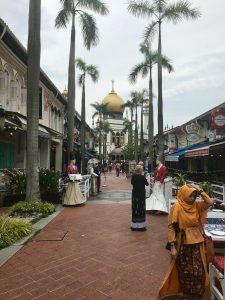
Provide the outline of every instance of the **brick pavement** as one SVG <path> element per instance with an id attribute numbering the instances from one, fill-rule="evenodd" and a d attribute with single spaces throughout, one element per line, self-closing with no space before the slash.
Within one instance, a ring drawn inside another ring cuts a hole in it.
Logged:
<path id="1" fill-rule="evenodd" d="M 156 300 L 158 289 L 168 265 L 168 254 L 164 248 L 166 241 L 166 232 L 167 216 L 155 215 L 147 215 L 148 230 L 144 232 L 132 232 L 129 228 L 131 213 L 130 204 L 125 203 L 119 202 L 105 205 L 88 203 L 84 206 L 76 207 L 67 207 L 38 234 L 4 265 L 0 269 L 0 299 L 15 299 L 19 300 L 34 299 L 48 300 L 55 299 L 83 299 L 100 300 L 104 299 L 127 300 Z M 107 187 L 101 188 L 111 193 L 115 190 L 131 190 L 130 180 L 114 178 L 111 174 L 107 179 Z"/>

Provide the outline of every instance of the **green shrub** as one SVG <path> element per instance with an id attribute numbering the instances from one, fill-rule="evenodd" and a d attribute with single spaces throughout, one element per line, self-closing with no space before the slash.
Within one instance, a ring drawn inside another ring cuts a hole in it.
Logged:
<path id="1" fill-rule="evenodd" d="M 55 205 L 47 202 L 31 202 L 21 201 L 14 205 L 13 205 L 11 209 L 11 213 L 12 215 L 17 214 L 21 214 L 21 215 L 25 214 L 29 214 L 31 215 L 35 213 L 39 213 L 43 216 L 46 216 L 53 213 L 55 210 Z"/>
<path id="2" fill-rule="evenodd" d="M 6 184 L 6 187 L 8 191 L 8 194 L 13 195 L 25 195 L 26 193 L 26 174 L 20 171 L 15 171 L 14 173 L 10 173 L 8 176 L 9 180 Z"/>
<path id="3" fill-rule="evenodd" d="M 200 185 L 200 186 L 204 192 L 206 192 L 211 198 L 213 195 L 213 187 L 211 183 L 209 182 L 202 182 Z"/>
<path id="4" fill-rule="evenodd" d="M 57 172 L 46 169 L 41 169 L 39 173 L 39 179 L 40 193 L 43 194 L 57 194 L 59 191 L 59 182 L 60 172 L 56 171 Z"/>
<path id="5" fill-rule="evenodd" d="M 20 219 L 14 219 L 2 217 L 0 219 L 0 249 L 4 248 L 11 245 L 23 237 L 24 237 L 31 233 L 32 229 L 32 225 L 29 221 Z"/>
<path id="6" fill-rule="evenodd" d="M 180 173 L 178 173 L 177 176 L 176 175 L 173 179 L 174 184 L 177 186 L 182 186 L 186 183 L 185 180 L 185 176 L 187 175 Z"/>

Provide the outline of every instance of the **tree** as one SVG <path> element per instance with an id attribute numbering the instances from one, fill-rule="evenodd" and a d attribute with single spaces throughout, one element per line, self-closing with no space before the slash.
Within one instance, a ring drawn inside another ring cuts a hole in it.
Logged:
<path id="1" fill-rule="evenodd" d="M 130 111 L 131 119 L 131 133 L 130 140 L 132 144 L 133 142 L 133 114 L 135 106 L 135 104 L 130 100 L 128 100 L 123 106 L 123 107 L 127 107 Z"/>
<path id="2" fill-rule="evenodd" d="M 123 150 L 124 158 L 127 160 L 133 160 L 134 158 L 134 150 L 135 152 L 134 148 L 135 148 L 133 143 L 129 142 L 124 146 Z"/>
<path id="3" fill-rule="evenodd" d="M 133 133 L 133 128 L 132 130 L 133 125 L 132 121 L 128 120 L 130 119 L 125 118 L 123 122 L 124 127 L 123 131 L 125 134 L 128 130 L 128 144 L 129 142 L 132 143 L 133 141 L 132 137 Z"/>
<path id="4" fill-rule="evenodd" d="M 199 9 L 191 8 L 189 1 L 179 0 L 174 3 L 169 4 L 167 0 L 130 0 L 128 7 L 128 11 L 134 15 L 138 17 L 143 17 L 154 18 L 154 20 L 146 27 L 145 32 L 145 40 L 147 40 L 151 37 L 158 31 L 158 64 L 157 62 L 158 70 L 158 137 L 159 159 L 163 161 L 164 160 L 163 139 L 163 108 L 162 85 L 162 53 L 161 30 L 162 22 L 172 22 L 175 24 L 184 18 L 189 19 L 197 19 L 200 15 Z"/>
<path id="5" fill-rule="evenodd" d="M 28 52 L 27 71 L 27 136 L 26 143 L 27 141 L 26 162 L 26 201 L 40 201 L 39 177 L 38 152 L 38 134 L 39 112 L 39 88 L 40 66 L 40 52 L 41 48 L 40 39 L 41 10 L 41 0 L 30 0 L 29 7 L 29 18 L 28 47 L 27 54 Z"/>
<path id="6" fill-rule="evenodd" d="M 96 66 L 92 65 L 87 65 L 83 60 L 79 58 L 80 59 L 76 59 L 76 65 L 78 69 L 82 72 L 79 76 L 78 79 L 78 83 L 82 88 L 82 94 L 81 121 L 81 172 L 84 173 L 85 169 L 85 161 L 84 157 L 85 149 L 85 133 L 86 121 L 85 102 L 85 83 L 86 75 L 90 76 L 93 82 L 97 81 L 99 77 L 99 73 Z"/>
<path id="7" fill-rule="evenodd" d="M 143 92 L 134 91 L 130 93 L 131 101 L 133 102 L 135 109 L 135 137 L 134 141 L 135 149 L 135 160 L 137 163 L 138 157 L 138 125 L 137 127 L 138 121 L 138 107 L 141 103 L 143 100 L 145 96 L 146 90 L 141 91 Z"/>
<path id="8" fill-rule="evenodd" d="M 144 56 L 144 60 L 133 67 L 130 74 L 129 75 L 129 79 L 130 83 L 134 84 L 137 80 L 137 76 L 141 74 L 144 79 L 148 74 L 149 76 L 148 93 L 149 95 L 148 108 L 148 139 L 149 157 L 152 162 L 153 160 L 153 154 L 154 132 L 154 126 L 153 103 L 153 93 L 152 74 L 152 70 L 154 65 L 158 63 L 158 52 L 156 51 L 152 51 L 151 48 L 150 43 L 151 42 L 147 41 L 146 42 L 140 45 L 140 51 Z M 173 68 L 170 62 L 170 61 L 166 56 L 162 55 L 162 66 L 167 69 L 169 73 L 173 71 Z"/>
<path id="9" fill-rule="evenodd" d="M 104 116 L 108 115 L 112 115 L 111 114 L 107 109 L 108 103 L 104 104 L 96 102 L 96 103 L 90 105 L 95 109 L 95 112 L 92 117 L 94 119 L 95 116 L 98 116 L 98 120 L 99 138 L 99 159 L 101 163 L 102 161 L 102 128 L 102 124 L 104 120 Z"/>
<path id="10" fill-rule="evenodd" d="M 71 18 L 72 18 L 70 49 L 69 61 L 68 80 L 68 133 L 68 158 L 73 155 L 74 135 L 74 125 L 75 103 L 75 41 L 75 15 L 79 18 L 83 35 L 84 45 L 89 51 L 92 46 L 96 46 L 98 42 L 98 30 L 95 19 L 92 15 L 84 11 L 84 9 L 91 10 L 98 14 L 105 15 L 109 12 L 105 4 L 98 0 L 59 0 L 62 6 L 56 18 L 55 23 L 56 28 L 60 28 L 62 27 L 66 28 Z"/>

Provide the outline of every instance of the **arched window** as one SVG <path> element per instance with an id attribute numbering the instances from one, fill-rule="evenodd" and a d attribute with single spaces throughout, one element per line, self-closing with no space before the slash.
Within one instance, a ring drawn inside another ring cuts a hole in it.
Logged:
<path id="1" fill-rule="evenodd" d="M 115 143 L 116 141 L 115 137 L 115 133 L 113 131 L 112 134 L 112 143 Z"/>
<path id="2" fill-rule="evenodd" d="M 117 146 L 120 145 L 120 134 L 118 131 L 116 134 L 116 142 L 115 143 Z"/>
<path id="3" fill-rule="evenodd" d="M 124 136 L 123 132 L 121 132 L 120 137 L 120 145 L 123 145 L 124 143 Z"/>

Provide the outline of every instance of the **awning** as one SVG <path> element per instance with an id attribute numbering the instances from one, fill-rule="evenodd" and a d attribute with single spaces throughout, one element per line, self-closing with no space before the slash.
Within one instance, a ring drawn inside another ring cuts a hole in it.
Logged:
<path id="1" fill-rule="evenodd" d="M 49 133 L 43 126 L 39 124 L 38 127 L 38 132 L 39 136 L 46 138 L 50 138 L 50 134 Z M 22 127 L 25 131 L 27 128 L 27 119 L 21 117 L 17 115 L 16 117 L 17 117 L 22 124 Z"/>
<path id="2" fill-rule="evenodd" d="M 187 150 L 185 153 L 185 157 L 194 157 L 205 156 L 209 155 L 209 150 L 210 146 L 205 146 L 207 147 L 202 147 L 195 149 L 191 150 Z"/>
<path id="3" fill-rule="evenodd" d="M 209 153 L 209 144 L 211 143 L 201 143 L 203 144 L 197 143 L 199 144 L 195 144 L 181 148 L 177 150 L 172 153 L 165 156 L 165 161 L 169 161 L 178 162 L 182 157 L 186 157 L 203 156 L 199 154 L 201 153 L 200 152 L 196 152 L 194 151 L 203 150 L 203 148 L 207 148 Z M 192 150 L 194 155 L 186 156 L 188 152 L 192 153 Z M 203 155 L 207 155 L 209 154 L 205 154 Z M 203 151 L 202 153 L 204 153 Z"/>
<path id="4" fill-rule="evenodd" d="M 220 142 L 213 144 L 210 146 L 210 150 L 216 150 L 220 149 L 225 148 L 225 141 L 221 141 L 223 142 Z"/>

